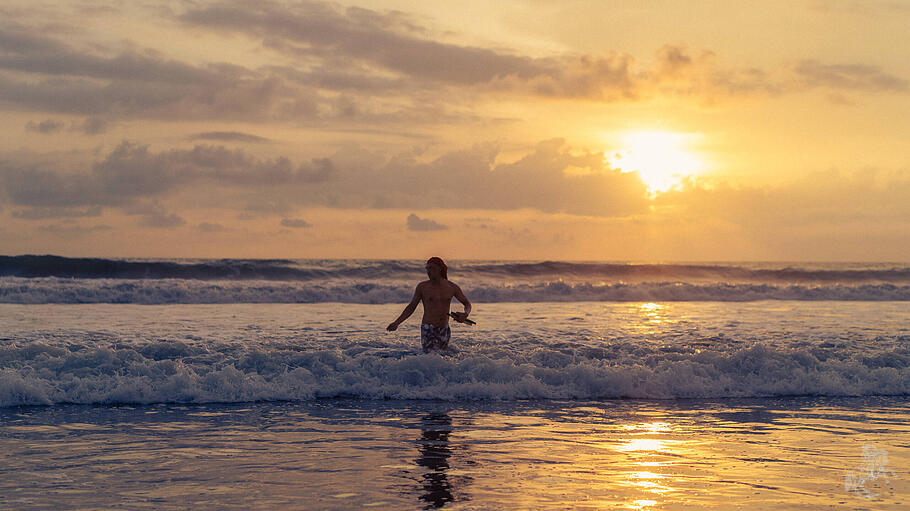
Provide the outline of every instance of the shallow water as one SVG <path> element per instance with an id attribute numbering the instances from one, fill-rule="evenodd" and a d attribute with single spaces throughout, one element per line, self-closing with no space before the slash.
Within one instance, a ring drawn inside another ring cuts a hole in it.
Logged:
<path id="1" fill-rule="evenodd" d="M 75 403 L 231 402 L 266 400 L 305 400 L 330 397 L 469 400 L 478 399 L 705 398 L 816 395 L 910 395 L 910 302 L 798 302 L 768 301 L 739 303 L 697 302 L 662 303 L 616 303 L 478 304 L 475 308 L 476 327 L 453 325 L 452 350 L 444 356 L 420 354 L 417 316 L 391 334 L 384 326 L 398 315 L 402 305 L 324 304 L 120 305 L 24 305 L 0 304 L 0 405 Z"/>
<path id="2" fill-rule="evenodd" d="M 72 508 L 401 509 L 444 507 L 458 509 L 730 509 L 906 508 L 910 491 L 910 323 L 907 302 L 754 301 L 750 302 L 654 302 L 480 303 L 475 306 L 476 327 L 453 325 L 452 351 L 441 355 L 420 353 L 416 316 L 394 333 L 383 330 L 403 305 L 329 304 L 81 304 L 0 305 L 0 509 Z"/>
<path id="3" fill-rule="evenodd" d="M 8 509 L 69 508 L 185 509 L 189 507 L 247 509 L 428 509 L 440 507 L 455 509 L 816 509 L 835 506 L 856 509 L 905 509 L 910 500 L 910 403 L 906 398 L 868 397 L 645 401 L 640 400 L 483 402 L 333 400 L 239 404 L 121 406 L 78 405 L 0 408 L 0 507 Z"/>

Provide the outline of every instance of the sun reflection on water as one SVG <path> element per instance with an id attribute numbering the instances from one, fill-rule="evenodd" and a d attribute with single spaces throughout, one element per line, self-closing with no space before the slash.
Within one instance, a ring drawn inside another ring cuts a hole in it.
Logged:
<path id="1" fill-rule="evenodd" d="M 667 447 L 667 440 L 653 439 L 633 439 L 617 447 L 617 450 L 621 452 L 640 451 L 653 451 L 658 452 L 665 451 Z"/>
<path id="2" fill-rule="evenodd" d="M 664 308 L 664 306 L 651 302 L 639 305 L 639 312 L 643 315 L 645 320 L 649 323 L 655 324 L 659 324 L 663 322 L 662 312 Z"/>
<path id="3" fill-rule="evenodd" d="M 674 478 L 671 473 L 661 473 L 662 469 L 666 470 L 687 454 L 686 441 L 672 438 L 676 428 L 670 423 L 662 421 L 643 422 L 621 425 L 619 431 L 625 434 L 612 445 L 613 450 L 624 455 L 628 464 L 626 469 L 621 475 L 619 483 L 629 488 L 633 488 L 639 492 L 638 499 L 622 506 L 629 509 L 649 509 L 659 504 L 657 498 L 669 498 L 679 491 L 673 483 Z"/>
<path id="4" fill-rule="evenodd" d="M 651 422 L 649 423 L 644 423 L 632 425 L 622 425 L 623 429 L 630 431 L 642 431 L 647 433 L 670 432 L 672 429 L 669 423 L 661 422 Z"/>
<path id="5" fill-rule="evenodd" d="M 658 481 L 667 477 L 658 473 L 643 471 L 638 472 L 632 472 L 628 473 L 628 484 L 639 488 L 650 493 L 658 494 L 662 494 L 673 490 L 674 489 L 659 482 Z"/>

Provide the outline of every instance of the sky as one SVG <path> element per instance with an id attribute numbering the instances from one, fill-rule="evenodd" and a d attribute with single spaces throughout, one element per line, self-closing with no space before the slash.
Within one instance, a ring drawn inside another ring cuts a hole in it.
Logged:
<path id="1" fill-rule="evenodd" d="M 456 259 L 686 261 L 910 261 L 910 9 L 910 2 L 892 0 L 638 1 L 288 1 L 192 0 L 117 2 L 98 0 L 3 0 L 0 11 L 0 253 L 104 257 L 257 258 L 423 258 L 433 255 Z"/>

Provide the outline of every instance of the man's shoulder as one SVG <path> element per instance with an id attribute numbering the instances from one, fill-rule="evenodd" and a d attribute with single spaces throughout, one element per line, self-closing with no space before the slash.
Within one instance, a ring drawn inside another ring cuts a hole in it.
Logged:
<path id="1" fill-rule="evenodd" d="M 419 291 L 428 288 L 439 289 L 437 290 L 446 289 L 454 292 L 459 289 L 457 285 L 447 279 L 443 279 L 439 284 L 435 284 L 430 280 L 426 280 L 421 282 L 417 284 L 417 290 Z"/>

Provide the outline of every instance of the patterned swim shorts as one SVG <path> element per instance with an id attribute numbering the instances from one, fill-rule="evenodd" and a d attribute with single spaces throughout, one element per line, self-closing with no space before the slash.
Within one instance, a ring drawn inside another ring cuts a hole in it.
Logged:
<path id="1" fill-rule="evenodd" d="M 451 333 L 449 325 L 441 327 L 425 323 L 421 323 L 421 336 L 422 348 L 425 353 L 431 350 L 443 350 L 447 349 Z"/>

